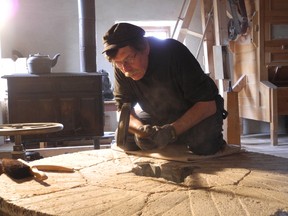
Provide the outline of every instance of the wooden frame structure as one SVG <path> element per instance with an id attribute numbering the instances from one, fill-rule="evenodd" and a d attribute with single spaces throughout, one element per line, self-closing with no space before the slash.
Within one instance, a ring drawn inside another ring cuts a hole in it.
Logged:
<path id="1" fill-rule="evenodd" d="M 227 43 L 230 50 L 233 54 L 233 70 L 232 83 L 236 83 L 242 78 L 241 89 L 238 85 L 237 94 L 238 100 L 230 106 L 239 106 L 239 117 L 270 123 L 271 145 L 278 145 L 278 117 L 281 115 L 288 115 L 288 36 L 282 38 L 274 38 L 273 31 L 275 25 L 288 25 L 288 0 L 245 0 L 245 4 L 249 21 L 249 29 L 247 33 L 239 37 L 234 41 Z M 227 26 L 225 23 L 225 15 L 223 12 L 226 8 L 227 0 L 215 0 L 211 1 L 201 0 L 201 9 L 202 29 L 206 28 L 207 19 L 212 6 L 214 11 L 214 25 L 210 25 L 206 31 L 203 42 L 203 46 L 205 62 L 205 71 L 210 73 L 211 77 L 219 80 L 213 60 L 213 46 L 218 45 L 226 45 L 227 31 Z M 272 67 L 287 67 L 287 78 L 286 83 L 281 81 L 280 86 L 268 77 Z M 192 18 L 196 5 L 197 0 L 190 0 L 190 4 L 186 13 L 188 16 L 182 20 L 184 29 L 181 33 L 181 41 L 183 41 Z M 218 84 L 220 91 L 227 88 L 227 80 L 220 80 Z M 240 132 L 235 131 L 238 137 Z M 235 118 L 239 119 L 237 115 Z M 228 126 L 226 124 L 226 131 Z M 242 79 L 244 75 L 245 79 Z"/>

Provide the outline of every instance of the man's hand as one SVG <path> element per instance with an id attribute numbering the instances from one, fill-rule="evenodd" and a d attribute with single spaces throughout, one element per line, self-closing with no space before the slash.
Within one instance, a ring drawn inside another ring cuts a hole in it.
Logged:
<path id="1" fill-rule="evenodd" d="M 152 137 L 156 132 L 156 128 L 151 126 L 152 125 L 142 125 L 144 126 L 139 126 L 141 127 L 137 128 L 148 135 L 144 137 L 146 138 L 141 138 L 141 137 L 135 134 L 134 139 L 139 148 L 143 150 L 147 150 L 156 149 L 157 147 L 154 142 L 153 143 Z"/>
<path id="2" fill-rule="evenodd" d="M 157 149 L 155 148 L 161 149 L 165 148 L 168 144 L 174 142 L 177 138 L 175 130 L 173 126 L 169 124 L 163 126 L 162 127 L 158 126 L 145 125 L 140 127 L 139 129 L 146 133 L 147 133 L 147 137 L 143 138 L 139 137 L 140 136 L 135 135 L 135 141 L 138 146 L 143 150 Z"/>
<path id="3" fill-rule="evenodd" d="M 155 144 L 160 149 L 161 149 L 165 148 L 168 144 L 173 142 L 176 141 L 177 138 L 175 130 L 173 126 L 169 124 L 167 124 L 161 127 L 155 126 L 154 125 L 156 132 L 157 133 L 153 134 L 152 138 Z"/>

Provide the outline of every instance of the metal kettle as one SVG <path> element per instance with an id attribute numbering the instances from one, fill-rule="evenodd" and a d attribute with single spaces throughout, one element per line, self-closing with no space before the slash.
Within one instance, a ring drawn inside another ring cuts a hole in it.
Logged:
<path id="1" fill-rule="evenodd" d="M 51 73 L 51 69 L 57 64 L 58 58 L 60 55 L 59 53 L 57 54 L 52 58 L 49 57 L 49 55 L 42 55 L 39 53 L 35 54 L 30 54 L 28 60 L 27 58 L 27 62 L 28 72 L 32 74 L 44 74 Z"/>

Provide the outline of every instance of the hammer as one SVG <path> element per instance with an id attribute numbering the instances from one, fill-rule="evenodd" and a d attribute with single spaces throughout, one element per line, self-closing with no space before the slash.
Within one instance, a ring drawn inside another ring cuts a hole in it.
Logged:
<path id="1" fill-rule="evenodd" d="M 124 103 L 122 106 L 119 118 L 118 127 L 116 137 L 116 141 L 118 146 L 124 146 L 126 142 L 128 133 L 131 133 L 136 135 L 142 138 L 144 138 L 148 136 L 148 134 L 136 128 L 132 127 L 129 126 L 131 109 L 131 104 L 129 103 Z"/>

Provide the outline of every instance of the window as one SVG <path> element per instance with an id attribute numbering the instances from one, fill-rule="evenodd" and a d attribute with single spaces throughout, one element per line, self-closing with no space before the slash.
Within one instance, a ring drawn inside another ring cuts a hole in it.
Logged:
<path id="1" fill-rule="evenodd" d="M 145 31 L 146 32 L 145 36 L 152 36 L 156 37 L 160 39 L 165 39 L 170 37 L 171 36 L 171 32 L 169 27 L 167 26 L 159 27 L 151 26 L 145 27 L 147 26 L 142 26 L 142 27 Z"/>
<path id="2" fill-rule="evenodd" d="M 152 36 L 162 39 L 170 38 L 172 35 L 173 30 L 176 23 L 176 21 L 116 21 L 119 22 L 126 22 L 139 26 L 144 29 L 146 33 L 145 36 Z"/>
<path id="3" fill-rule="evenodd" d="M 5 25 L 7 25 L 10 18 L 16 13 L 18 6 L 18 0 L 0 0 L 0 77 L 3 75 L 5 70 L 5 74 L 9 71 L 14 71 L 15 69 L 15 65 L 12 59 L 2 59 L 1 43 L 1 34 Z M 2 101 L 6 96 L 6 88 L 7 90 L 6 80 L 0 78 L 0 101 Z"/>

